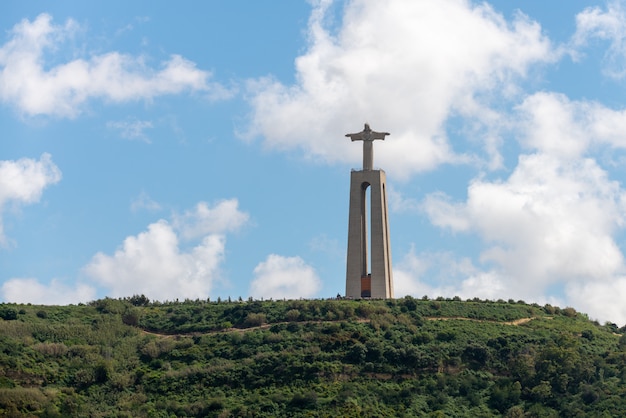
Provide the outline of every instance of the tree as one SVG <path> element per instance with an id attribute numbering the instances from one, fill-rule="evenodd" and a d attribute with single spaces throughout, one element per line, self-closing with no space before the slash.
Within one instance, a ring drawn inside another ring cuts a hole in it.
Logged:
<path id="1" fill-rule="evenodd" d="M 137 306 L 145 306 L 149 305 L 150 301 L 145 295 L 141 294 L 142 295 L 133 295 L 129 300 L 132 305 Z"/>
<path id="2" fill-rule="evenodd" d="M 364 362 L 366 358 L 368 350 L 366 346 L 360 342 L 356 342 L 350 350 L 346 358 L 347 361 L 357 364 L 359 364 Z"/>
<path id="3" fill-rule="evenodd" d="M 139 311 L 135 308 L 128 308 L 122 315 L 122 322 L 127 325 L 134 326 L 138 326 L 139 324 Z"/>
<path id="4" fill-rule="evenodd" d="M 505 381 L 495 383 L 491 390 L 491 395 L 489 401 L 489 406 L 503 413 L 514 405 L 518 403 L 521 395 L 521 384 L 517 381 L 513 383 Z"/>
<path id="5" fill-rule="evenodd" d="M 463 360 L 469 363 L 473 366 L 477 368 L 484 366 L 487 362 L 489 358 L 489 353 L 487 348 L 481 345 L 476 344 L 472 344 L 467 346 L 464 351 L 462 355 Z"/>

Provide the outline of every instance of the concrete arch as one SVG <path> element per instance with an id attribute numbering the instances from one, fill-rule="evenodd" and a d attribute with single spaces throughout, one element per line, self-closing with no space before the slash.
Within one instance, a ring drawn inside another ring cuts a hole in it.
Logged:
<path id="1" fill-rule="evenodd" d="M 391 265 L 391 257 L 386 189 L 386 179 L 385 172 L 381 170 L 364 170 L 351 173 L 347 266 L 346 279 L 346 296 L 353 298 L 393 298 L 393 281 Z M 367 192 L 370 188 L 370 221 L 368 226 L 367 217 Z"/>

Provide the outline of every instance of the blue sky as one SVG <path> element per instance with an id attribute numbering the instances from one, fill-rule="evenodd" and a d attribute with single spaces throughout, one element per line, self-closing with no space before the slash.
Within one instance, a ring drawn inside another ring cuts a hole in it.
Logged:
<path id="1" fill-rule="evenodd" d="M 343 136 L 361 130 L 364 122 L 391 135 L 375 144 L 375 166 L 386 170 L 389 193 L 391 238 L 396 296 L 510 299 L 572 307 L 598 320 L 626 324 L 625 220 L 626 76 L 626 1 L 570 1 L 547 6 L 541 1 L 366 1 L 198 2 L 179 5 L 169 2 L 4 2 L 0 8 L 0 301 L 63 304 L 143 294 L 153 299 L 332 297 L 345 291 L 349 171 L 361 165 L 361 147 Z"/>

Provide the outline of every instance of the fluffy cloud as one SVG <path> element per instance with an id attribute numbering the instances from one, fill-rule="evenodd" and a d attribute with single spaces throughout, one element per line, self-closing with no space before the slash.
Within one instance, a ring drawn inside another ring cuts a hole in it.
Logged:
<path id="1" fill-rule="evenodd" d="M 607 173 L 592 159 L 559 159 L 549 154 L 521 155 L 517 167 L 506 182 L 475 181 L 469 186 L 467 202 L 455 203 L 440 195 L 433 195 L 424 200 L 424 210 L 435 225 L 458 231 L 471 231 L 477 234 L 486 245 L 481 254 L 481 261 L 486 266 L 492 281 L 497 279 L 503 293 L 541 301 L 548 287 L 555 285 L 582 287 L 614 280 L 624 267 L 624 258 L 614 238 L 615 233 L 624 226 L 626 195 L 617 182 L 609 180 Z M 605 319 L 602 304 L 589 308 L 589 313 Z M 494 288 L 490 282 L 478 288 Z"/>
<path id="2" fill-rule="evenodd" d="M 604 321 L 617 322 L 622 326 L 626 321 L 626 306 L 623 301 L 626 297 L 626 277 L 616 277 L 605 281 L 593 281 L 582 283 L 570 283 L 566 288 L 566 294 L 571 305 L 576 307 L 579 311 L 590 313 L 593 317 Z"/>
<path id="3" fill-rule="evenodd" d="M 462 294 L 471 283 L 476 297 L 498 288 L 498 297 L 511 297 L 571 305 L 587 312 L 595 318 L 626 322 L 626 312 L 617 304 L 606 309 L 615 299 L 626 297 L 623 284 L 624 258 L 619 245 L 619 234 L 623 229 L 625 220 L 626 194 L 618 181 L 612 180 L 598 160 L 597 155 L 612 155 L 626 148 L 626 111 L 609 108 L 597 102 L 571 99 L 561 93 L 539 92 L 527 96 L 515 109 L 510 117 L 515 131 L 513 135 L 530 154 L 519 155 L 516 168 L 506 180 L 488 181 L 480 177 L 469 184 L 466 202 L 459 202 L 440 192 L 428 195 L 422 202 L 422 208 L 434 225 L 456 232 L 474 233 L 479 237 L 481 269 L 458 280 L 453 294 Z M 414 284 L 420 275 L 412 274 Z"/>
<path id="4" fill-rule="evenodd" d="M 61 178 L 61 170 L 53 163 L 50 154 L 43 154 L 39 160 L 24 158 L 15 161 L 9 160 L 0 161 L 0 246 L 7 245 L 7 239 L 3 232 L 3 227 L 1 215 L 4 208 L 9 204 L 13 204 L 18 205 L 38 202 L 45 188 L 50 185 L 59 182 Z"/>
<path id="5" fill-rule="evenodd" d="M 305 263 L 300 257 L 286 257 L 274 254 L 270 254 L 265 261 L 260 263 L 254 270 L 255 277 L 250 286 L 250 296 L 257 298 L 289 299 L 313 297 L 321 288 L 321 282 L 313 268 Z"/>
<path id="6" fill-rule="evenodd" d="M 626 20 L 626 13 L 622 1 L 610 1 L 605 11 L 598 7 L 587 8 L 576 16 L 576 32 L 573 38 L 573 43 L 577 48 L 586 45 L 591 39 L 601 39 L 609 42 L 609 47 L 606 52 L 604 62 L 606 75 L 616 79 L 623 79 L 626 75 L 626 25 L 623 24 Z"/>
<path id="7" fill-rule="evenodd" d="M 92 56 L 88 59 L 79 59 L 56 65 L 46 63 L 46 52 L 55 51 L 65 39 L 73 35 L 79 26 L 70 19 L 62 26 L 53 25 L 51 15 L 41 14 L 34 21 L 24 20 L 13 27 L 11 39 L 0 48 L 0 100 L 15 106 L 26 115 L 51 115 L 63 117 L 75 117 L 84 107 L 84 103 L 93 97 L 115 102 L 138 100 L 150 100 L 157 96 L 192 91 L 202 92 L 214 99 L 227 97 L 231 94 L 220 85 L 208 82 L 212 74 L 196 68 L 195 64 L 178 55 L 173 55 L 157 69 L 149 68 L 142 57 L 135 57 L 115 52 Z"/>
<path id="8" fill-rule="evenodd" d="M 521 133 L 521 141 L 523 145 L 533 150 L 563 158 L 577 158 L 583 156 L 592 145 L 602 145 L 620 149 L 626 148 L 626 111 L 610 109 L 599 103 L 586 101 L 572 101 L 563 94 L 544 92 L 540 92 L 529 96 L 518 106 L 516 116 L 518 121 L 515 125 Z"/>
<path id="9" fill-rule="evenodd" d="M 425 274 L 429 269 L 429 263 L 425 258 L 417 257 L 413 247 L 410 252 L 404 256 L 400 263 L 394 265 L 393 273 L 394 287 L 394 293 L 396 298 L 400 298 L 409 295 L 415 296 L 420 295 L 428 295 L 432 296 L 436 293 L 434 288 L 430 285 L 425 283 L 424 278 Z"/>
<path id="10" fill-rule="evenodd" d="M 507 290 L 497 275 L 492 272 L 485 273 L 475 266 L 469 258 L 458 258 L 455 254 L 447 252 L 425 252 L 418 255 L 413 247 L 394 268 L 394 289 L 396 298 L 408 295 L 419 297 L 425 295 L 432 297 L 443 296 L 447 297 L 458 296 L 464 298 L 472 298 L 476 297 L 488 299 L 496 299 L 504 297 Z"/>
<path id="11" fill-rule="evenodd" d="M 197 224 L 199 234 L 186 233 L 194 224 L 186 224 L 178 218 L 176 224 L 184 238 L 201 238 L 200 243 L 187 251 L 181 248 L 181 239 L 172 225 L 164 220 L 149 225 L 147 231 L 126 238 L 121 246 L 112 256 L 101 253 L 96 254 L 84 269 L 86 274 L 108 290 L 110 296 L 121 297 L 136 294 L 144 294 L 152 299 L 161 300 L 172 300 L 178 298 L 188 298 L 192 299 L 208 297 L 216 281 L 220 280 L 220 266 L 224 259 L 226 237 L 224 233 L 242 225 L 248 216 L 237 209 L 237 203 L 234 199 L 230 204 L 231 211 L 227 214 L 221 212 L 224 202 L 211 209 L 202 202 L 197 208 L 203 208 L 201 220 L 205 223 Z M 218 224 L 222 222 L 227 225 L 208 229 L 207 224 Z M 196 222 L 196 217 L 190 216 L 192 222 Z"/>
<path id="12" fill-rule="evenodd" d="M 239 229 L 244 224 L 249 220 L 249 214 L 239 211 L 237 199 L 230 199 L 217 202 L 214 207 L 209 207 L 206 202 L 201 202 L 197 204 L 193 211 L 185 211 L 182 215 L 176 214 L 173 215 L 173 224 L 180 232 L 182 237 L 186 239 L 192 239 L 209 234 L 221 234 Z"/>
<path id="13" fill-rule="evenodd" d="M 476 181 L 469 187 L 467 203 L 453 206 L 448 202 L 436 198 L 425 201 L 425 209 L 434 224 L 457 229 L 471 227 L 487 242 L 497 243 L 482 254 L 483 261 L 493 261 L 515 276 L 524 277 L 527 285 L 530 280 L 537 285 L 547 285 L 551 281 L 565 278 L 588 277 L 602 278 L 612 274 L 622 265 L 623 258 L 612 236 L 624 224 L 625 195 L 618 183 L 608 180 L 607 175 L 592 159 L 565 162 L 543 154 L 520 156 L 518 166 L 507 182 L 496 183 Z"/>
<path id="14" fill-rule="evenodd" d="M 371 2 L 356 0 L 347 3 L 343 19 L 335 34 L 322 25 L 327 17 L 326 2 L 322 2 L 313 12 L 309 25 L 309 49 L 296 60 L 297 84 L 288 87 L 273 79 L 263 79 L 251 84 L 252 123 L 248 135 L 263 135 L 266 145 L 280 149 L 301 148 L 307 156 L 327 161 L 357 162 L 361 150 L 341 135 L 359 128 L 358 122 L 370 121 L 373 129 L 392 130 L 389 142 L 377 149 L 377 160 L 393 175 L 406 177 L 413 173 L 434 168 L 442 163 L 463 161 L 469 157 L 457 154 L 447 139 L 444 124 L 454 113 L 474 118 L 473 123 L 484 126 L 488 123 L 497 131 L 499 115 L 491 109 L 487 93 L 498 89 L 500 99 L 515 94 L 514 81 L 525 75 L 530 65 L 555 59 L 550 43 L 542 34 L 539 25 L 520 14 L 510 24 L 485 4 L 475 5 L 465 1 L 410 2 L 402 1 Z M 498 164 L 497 135 L 481 135 L 488 158 Z"/>
<path id="15" fill-rule="evenodd" d="M 60 281 L 55 279 L 51 281 L 49 285 L 41 284 L 37 279 L 29 278 L 14 278 L 8 280 L 2 284 L 0 291 L 4 300 L 14 303 L 28 303 L 48 305 L 63 305 L 81 302 L 84 303 L 95 299 L 96 291 L 94 287 L 84 284 L 79 284 L 74 287 L 69 286 Z"/>

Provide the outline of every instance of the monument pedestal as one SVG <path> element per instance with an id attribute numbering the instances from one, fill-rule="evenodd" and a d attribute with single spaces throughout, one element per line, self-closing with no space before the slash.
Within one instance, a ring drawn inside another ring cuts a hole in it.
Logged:
<path id="1" fill-rule="evenodd" d="M 346 296 L 352 298 L 394 298 L 393 285 L 387 199 L 386 195 L 385 172 L 381 170 L 364 170 L 351 172 L 347 263 L 346 284 Z M 369 188 L 370 194 L 370 226 L 367 221 L 367 192 Z M 371 256 L 371 271 L 368 271 L 370 267 L 369 258 Z M 370 241 L 368 246 L 368 237 Z"/>

